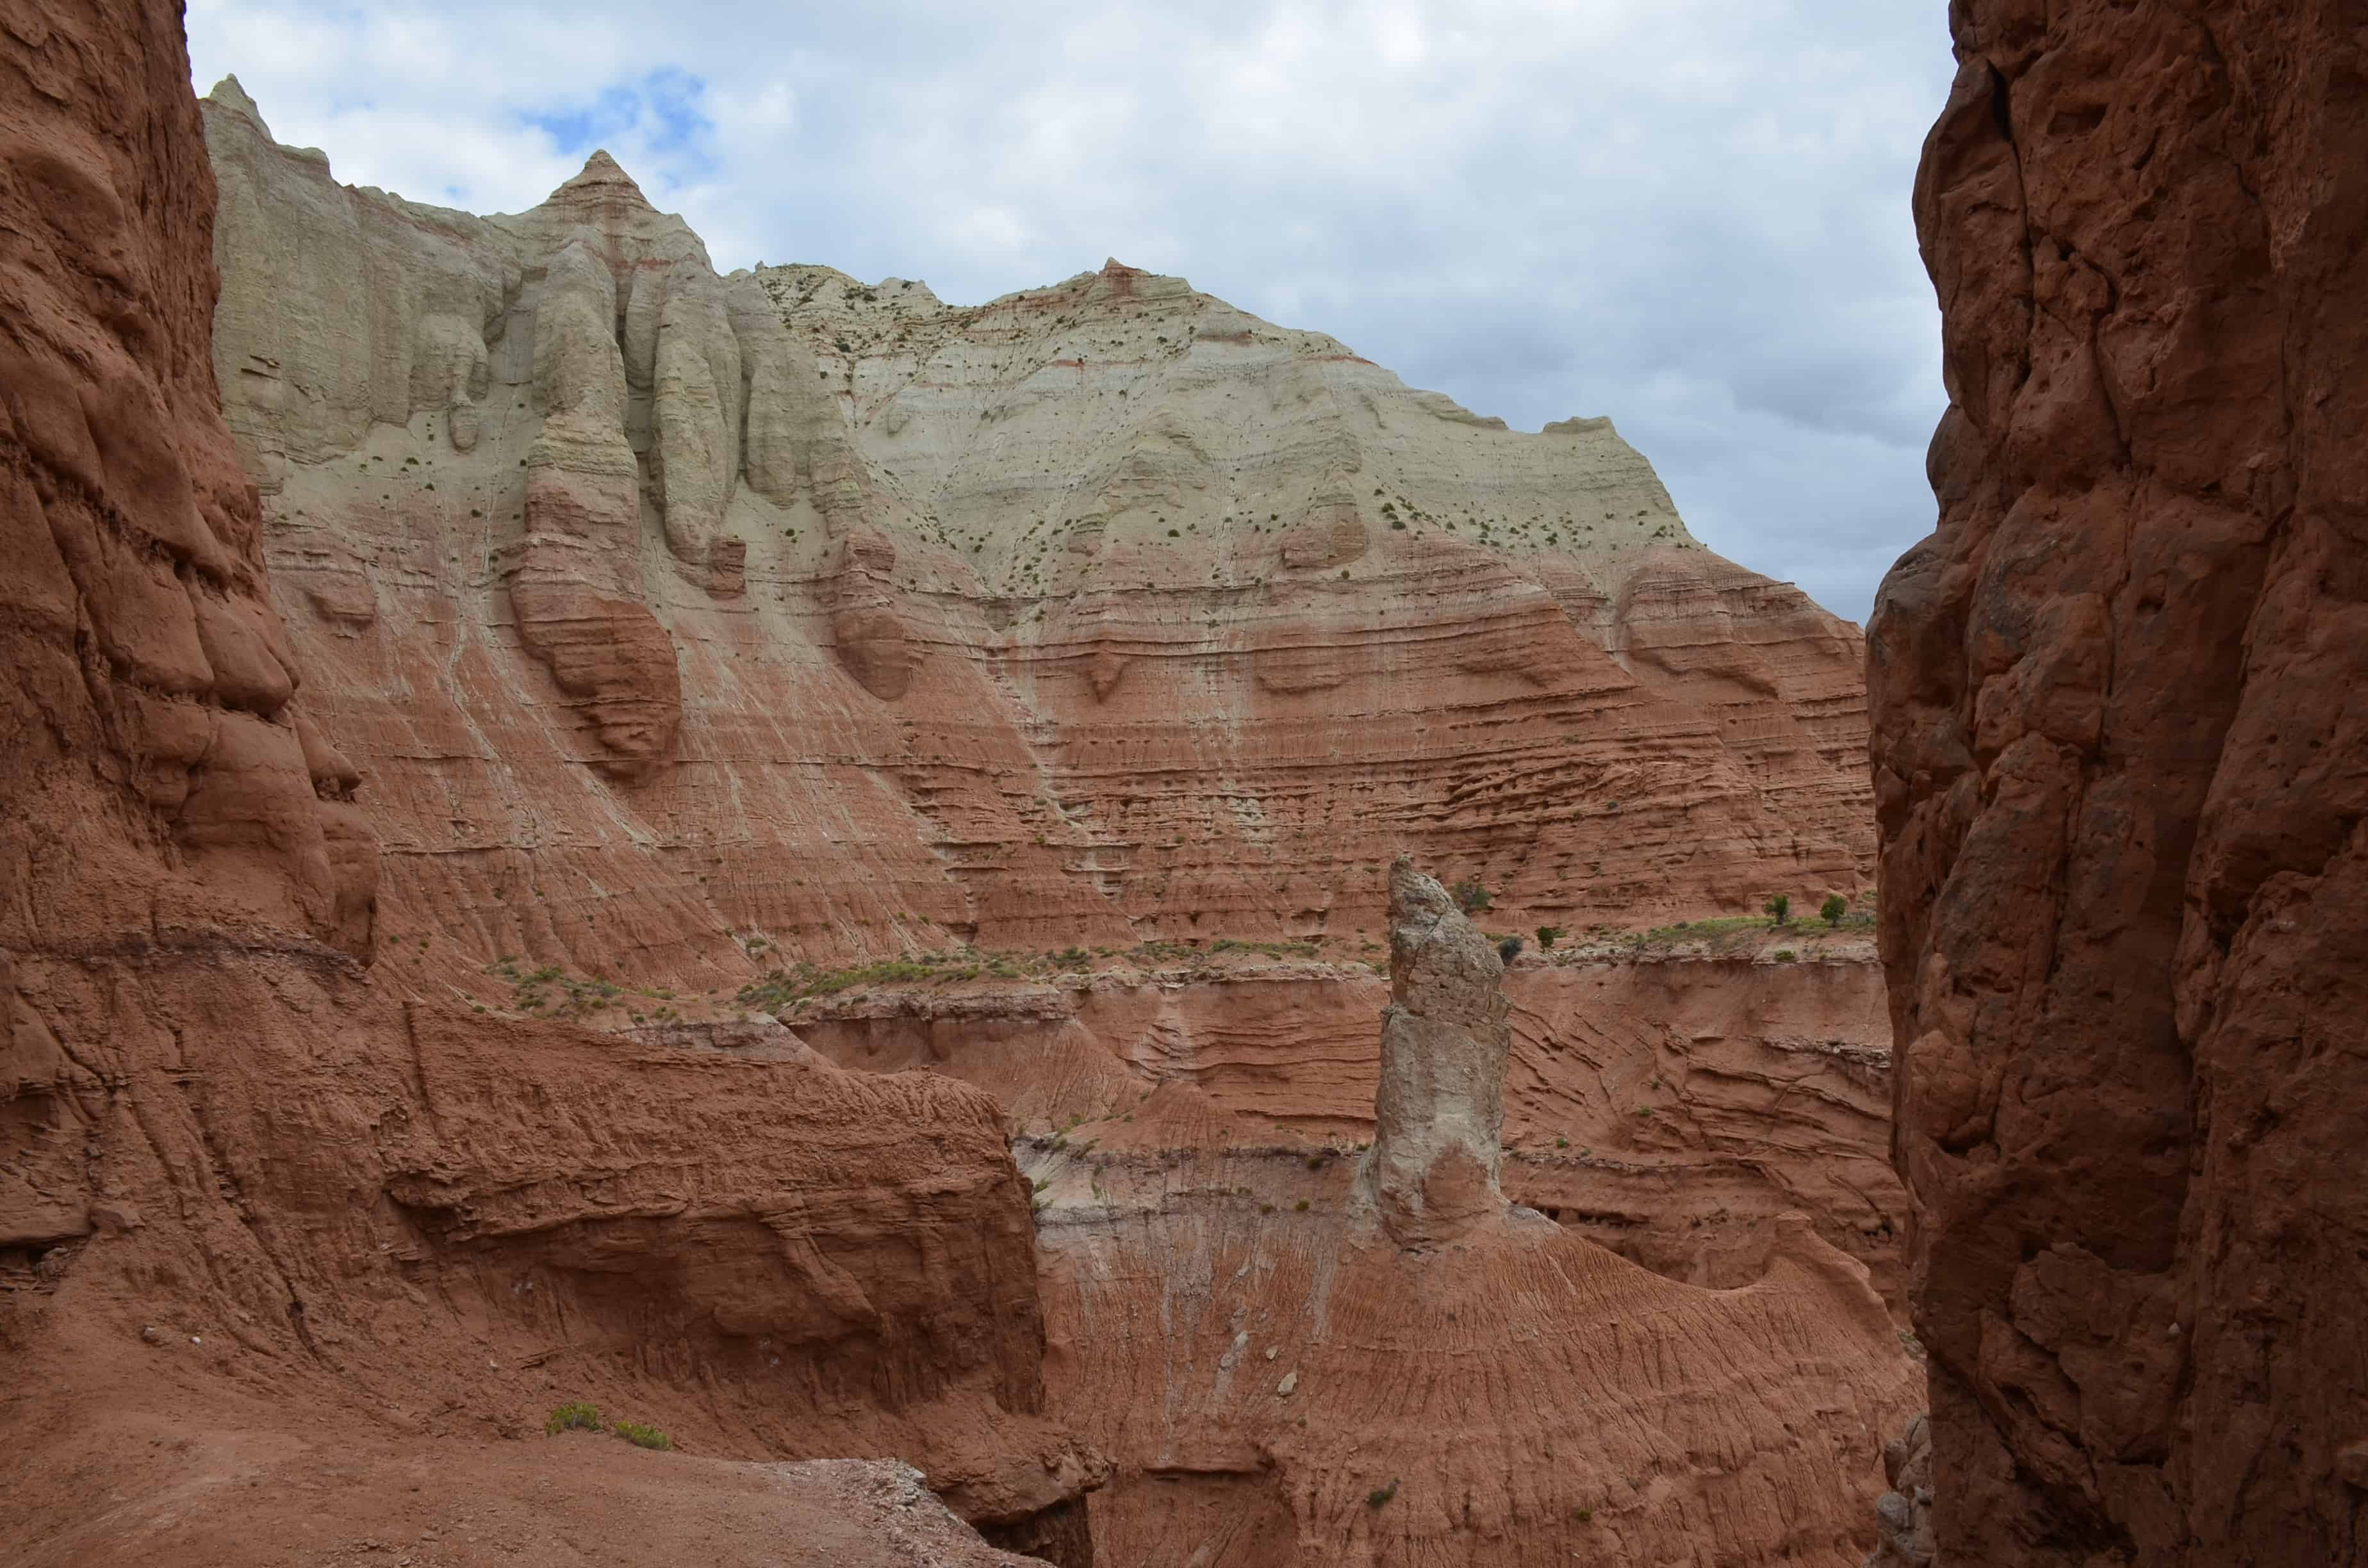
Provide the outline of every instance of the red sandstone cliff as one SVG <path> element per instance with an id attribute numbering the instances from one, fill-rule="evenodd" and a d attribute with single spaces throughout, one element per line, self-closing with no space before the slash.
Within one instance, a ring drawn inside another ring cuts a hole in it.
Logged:
<path id="1" fill-rule="evenodd" d="M 1926 148 L 1915 214 L 1944 314 L 1949 408 L 1930 449 L 1940 528 L 1896 566 L 1879 599 L 1868 646 L 1886 957 L 1897 1042 L 1896 1160 L 1915 1199 L 1908 1287 L 1930 1358 L 1937 1542 L 1947 1563 L 2302 1564 L 2367 1561 L 2368 1418 L 2360 1303 L 2368 1294 L 2368 1172 L 2359 1140 L 2368 976 L 2368 747 L 2360 693 L 2368 687 L 2367 346 L 2368 40 L 2355 8 L 2335 4 L 1956 0 L 1957 83 Z"/>
<path id="2" fill-rule="evenodd" d="M 307 713 L 313 693 L 267 591 L 260 508 L 214 400 L 212 186 L 174 6 L 110 1 L 0 8 L 0 1431 L 6 1432 L 0 1555 L 40 1563 L 316 1562 L 374 1531 L 451 1529 L 528 1564 L 577 1560 L 564 1539 L 586 1528 L 626 1555 L 702 1539 L 715 1562 L 754 1562 L 781 1531 L 848 1538 L 852 1562 L 1003 1562 L 891 1469 L 744 1466 L 541 1445 L 542 1414 L 573 1398 L 667 1428 L 692 1451 L 730 1457 L 906 1454 L 973 1519 L 1083 1562 L 1081 1502 L 1095 1462 L 1042 1416 L 1042 1332 L 1028 1204 L 988 1097 L 948 1079 L 845 1074 L 817 1061 L 752 1062 L 480 1014 L 390 985 L 371 968 L 377 850 L 353 796 L 361 780 Z"/>

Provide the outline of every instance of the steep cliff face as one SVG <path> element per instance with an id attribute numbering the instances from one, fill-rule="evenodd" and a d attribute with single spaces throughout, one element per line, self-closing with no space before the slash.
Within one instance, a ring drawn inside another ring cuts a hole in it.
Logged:
<path id="1" fill-rule="evenodd" d="M 233 424 L 259 478 L 276 583 L 331 722 L 373 778 L 364 804 L 387 850 L 382 916 L 403 939 L 434 939 L 424 978 L 453 985 L 499 954 L 692 989 L 752 979 L 746 938 L 793 956 L 1381 930 L 1372 869 L 1403 846 L 1490 885 L 1511 925 L 1753 908 L 1770 891 L 1860 890 L 1871 876 L 1857 634 L 1793 591 L 1717 559 L 1691 540 L 1649 466 L 1600 419 L 1519 435 L 1404 384 L 1320 335 L 1279 330 L 1172 280 L 1116 266 L 977 307 L 949 308 L 915 282 L 867 285 L 812 266 L 716 277 L 690 232 L 653 209 L 605 155 L 529 214 L 476 218 L 336 185 L 320 155 L 278 146 L 245 96 L 225 82 L 205 110 L 222 195 L 220 369 Z"/>
<path id="2" fill-rule="evenodd" d="M 96 0 L 0 11 L 0 1136 L 1 1429 L 8 1436 L 0 1555 L 51 1562 L 321 1561 L 320 1509 L 280 1488 L 350 1493 L 358 1519 L 413 1520 L 458 1483 L 507 1508 L 525 1562 L 549 1562 L 564 1492 L 628 1543 L 661 1533 L 621 1498 L 665 1492 L 655 1515 L 710 1532 L 720 1562 L 753 1561 L 757 1531 L 836 1530 L 902 1483 L 888 1467 L 845 1473 L 692 1464 L 673 1486 L 614 1460 L 573 1465 L 556 1446 L 484 1456 L 483 1439 L 538 1433 L 552 1404 L 586 1397 L 722 1457 L 904 1453 L 968 1517 L 1000 1531 L 1069 1539 L 1097 1461 L 1043 1417 L 1042 1341 L 1027 1203 L 990 1099 L 949 1079 L 850 1074 L 813 1060 L 757 1061 L 480 1014 L 398 983 L 373 920 L 377 856 L 350 767 L 314 721 L 306 664 L 270 605 L 260 506 L 213 396 L 211 182 L 176 6 Z M 861 1562 L 1009 1561 L 926 1509 L 905 1551 L 874 1541 Z M 450 410 L 476 381 L 456 335 L 434 335 Z"/>
<path id="3" fill-rule="evenodd" d="M 1951 10 L 1963 68 L 1926 150 L 1915 214 L 1943 310 L 1950 406 L 1931 448 L 1940 529 L 1895 567 L 1876 607 L 1868 661 L 1883 854 L 1883 938 L 1898 1044 L 1896 1158 L 1916 1200 L 1908 1287 L 1930 1356 L 1936 1532 L 1943 1562 L 2358 1562 L 2368 1462 L 2358 1303 L 2368 1290 L 2368 1195 L 2358 1144 L 2368 937 L 2361 698 L 2368 665 L 2368 497 L 2358 437 L 2368 395 L 2368 271 L 2358 241 L 2368 220 L 2367 41 L 2345 6 L 1958 2 Z"/>

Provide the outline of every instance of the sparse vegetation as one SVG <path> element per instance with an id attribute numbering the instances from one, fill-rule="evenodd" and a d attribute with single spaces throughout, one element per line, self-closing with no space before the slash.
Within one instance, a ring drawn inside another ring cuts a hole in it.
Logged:
<path id="1" fill-rule="evenodd" d="M 1534 930 L 1540 951 L 1552 951 L 1559 938 L 1565 934 L 1565 928 L 1553 926 L 1541 926 Z"/>
<path id="2" fill-rule="evenodd" d="M 1508 966 L 1516 960 L 1524 948 L 1524 940 L 1520 935 L 1507 935 L 1497 939 L 1496 944 L 1501 961 Z"/>
<path id="3" fill-rule="evenodd" d="M 1777 926 L 1781 927 L 1789 924 L 1790 899 L 1788 894 L 1779 893 L 1769 899 L 1763 906 L 1764 912 Z"/>
<path id="4" fill-rule="evenodd" d="M 1493 897 L 1487 889 L 1475 880 L 1465 878 L 1455 882 L 1450 891 L 1460 910 L 1468 916 L 1487 910 L 1493 904 Z"/>
<path id="5" fill-rule="evenodd" d="M 1793 949 L 1779 949 L 1772 955 L 1773 961 L 1779 963 L 1791 963 L 1797 960 L 1797 953 Z"/>
<path id="6" fill-rule="evenodd" d="M 1848 912 L 1848 901 L 1839 894 L 1828 894 L 1820 907 L 1820 916 L 1829 927 L 1838 927 Z"/>
<path id="7" fill-rule="evenodd" d="M 641 1448 L 656 1450 L 671 1450 L 674 1446 L 668 1435 L 653 1426 L 628 1421 L 618 1421 L 611 1428 L 617 1436 Z"/>
<path id="8" fill-rule="evenodd" d="M 561 1431 L 573 1429 L 597 1431 L 603 1430 L 604 1424 L 598 1407 L 586 1403 L 570 1402 L 555 1408 L 546 1420 L 546 1435 L 555 1435 Z"/>
<path id="9" fill-rule="evenodd" d="M 1400 1483 L 1399 1479 L 1394 1477 L 1387 1486 L 1372 1489 L 1367 1495 L 1366 1501 L 1369 1507 L 1378 1509 L 1389 1503 L 1396 1495 Z"/>

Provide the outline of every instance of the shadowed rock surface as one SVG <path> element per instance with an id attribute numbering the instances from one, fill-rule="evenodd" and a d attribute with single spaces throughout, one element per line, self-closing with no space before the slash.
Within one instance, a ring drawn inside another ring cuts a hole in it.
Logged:
<path id="1" fill-rule="evenodd" d="M 2358 1132 L 2368 1095 L 2368 457 L 2360 441 L 2368 409 L 2368 124 L 2361 113 L 2368 50 L 2354 9 L 2331 4 L 1959 0 L 1950 10 L 1962 66 L 1916 185 L 1918 229 L 1942 307 L 1949 407 L 1930 448 L 1939 530 L 1898 562 L 1879 596 L 1869 647 L 1873 772 L 1883 840 L 1883 944 L 1896 1028 L 1896 1162 L 1915 1199 L 1907 1287 L 1930 1365 L 1935 1536 L 1944 1563 L 2206 1565 L 2361 1562 L 2368 1451 L 2362 1302 L 2368 1298 L 2368 1174 Z"/>

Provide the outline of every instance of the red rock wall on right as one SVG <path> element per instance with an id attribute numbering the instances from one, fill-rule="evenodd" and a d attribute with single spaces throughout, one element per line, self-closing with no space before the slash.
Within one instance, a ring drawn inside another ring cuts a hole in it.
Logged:
<path id="1" fill-rule="evenodd" d="M 1930 453 L 1940 525 L 1886 579 L 1869 635 L 1871 749 L 1882 841 L 1882 937 L 1896 1037 L 1895 1160 L 1915 1199 L 1907 1284 L 1930 1366 L 1940 1560 L 1953 1563 L 2332 1563 L 2362 1561 L 2368 1468 L 2368 1161 L 2360 1134 L 2368 1072 L 2368 12 L 2341 0 L 2171 5 L 2161 0 L 1956 0 L 1950 10 L 1962 70 L 1925 151 L 1914 210 L 1943 312 L 1948 408 Z"/>

